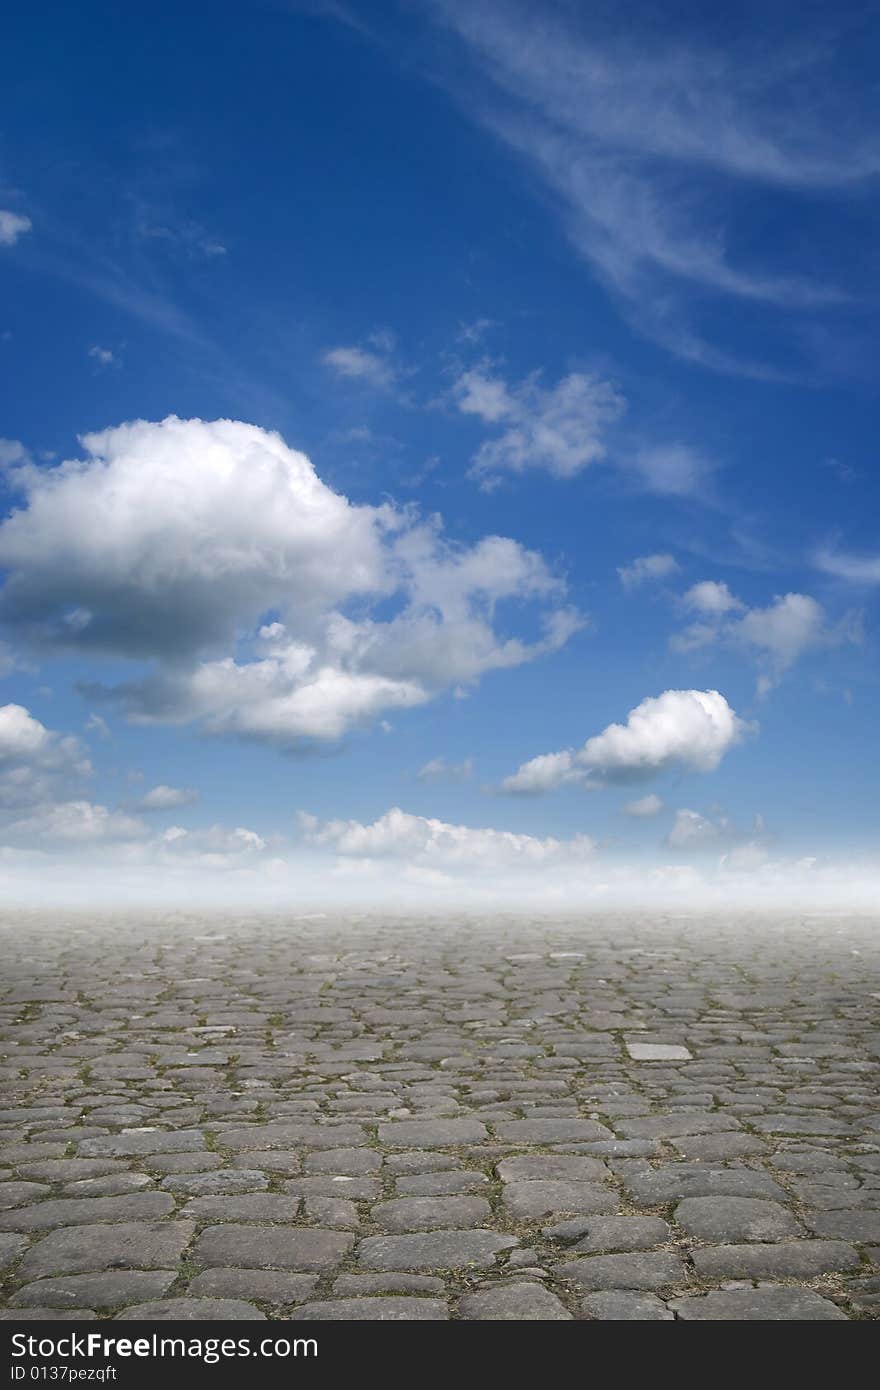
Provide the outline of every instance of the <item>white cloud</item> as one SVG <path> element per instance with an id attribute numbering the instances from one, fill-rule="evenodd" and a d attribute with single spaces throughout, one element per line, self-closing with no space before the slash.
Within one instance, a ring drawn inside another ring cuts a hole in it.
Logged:
<path id="1" fill-rule="evenodd" d="M 407 813 L 398 808 L 393 808 L 370 824 L 339 820 L 320 822 L 305 813 L 300 813 L 300 832 L 310 845 L 362 860 L 391 857 L 405 859 L 416 867 L 438 869 L 443 872 L 466 870 L 488 871 L 500 868 L 523 869 L 539 868 L 547 865 L 589 859 L 595 851 L 595 844 L 587 835 L 577 835 L 570 839 L 538 838 L 529 835 L 483 828 L 476 829 Z"/>
<path id="2" fill-rule="evenodd" d="M 664 803 L 658 795 L 651 793 L 643 797 L 627 803 L 625 807 L 626 815 L 637 818 L 650 818 L 659 814 L 664 808 Z"/>
<path id="3" fill-rule="evenodd" d="M 506 778 L 502 785 L 504 790 L 512 793 L 529 795 L 543 793 L 569 782 L 583 782 L 587 780 L 587 771 L 579 766 L 576 753 L 568 749 L 558 752 L 538 755 L 520 766 L 516 773 Z"/>
<path id="4" fill-rule="evenodd" d="M 792 665 L 804 651 L 825 641 L 828 635 L 824 609 L 815 599 L 803 594 L 790 593 L 776 597 L 767 608 L 753 608 L 733 625 L 732 636 L 768 658 L 775 671 L 780 673 Z"/>
<path id="5" fill-rule="evenodd" d="M 770 865 L 770 851 L 764 846 L 755 842 L 749 842 L 737 846 L 720 857 L 719 868 L 722 872 L 745 874 L 753 873 Z M 809 868 L 809 861 L 803 861 L 798 867 L 803 870 Z"/>
<path id="6" fill-rule="evenodd" d="M 398 374 L 386 354 L 367 350 L 357 346 L 341 346 L 324 352 L 322 361 L 342 377 L 361 381 L 376 388 L 389 389 L 394 383 Z"/>
<path id="7" fill-rule="evenodd" d="M 21 441 L 0 437 L 0 470 L 8 467 L 25 463 L 30 455 Z"/>
<path id="8" fill-rule="evenodd" d="M 310 614 L 354 594 L 390 589 L 382 551 L 382 532 L 393 517 L 383 509 L 357 508 L 322 484 L 307 457 L 288 448 L 279 435 L 237 421 L 186 421 L 171 417 L 158 424 L 141 421 L 82 437 L 86 457 L 49 469 L 22 467 L 13 474 L 28 503 L 0 524 L 0 561 L 11 574 L 2 593 L 1 615 L 33 635 L 64 640 L 72 611 L 82 615 L 75 643 L 123 655 L 152 657 L 230 639 L 244 614 L 266 612 L 280 596 Z"/>
<path id="9" fill-rule="evenodd" d="M 228 828 L 216 824 L 211 826 L 188 830 L 179 826 L 172 826 L 165 830 L 155 843 L 161 853 L 179 858 L 184 857 L 220 867 L 224 867 L 244 857 L 260 856 L 268 848 L 268 842 L 256 832 L 245 827 Z"/>
<path id="10" fill-rule="evenodd" d="M 160 784 L 151 789 L 141 800 L 138 807 L 139 811 L 162 811 L 187 805 L 191 805 L 198 801 L 199 793 L 193 788 L 177 788 L 164 784 Z"/>
<path id="11" fill-rule="evenodd" d="M 691 809 L 683 808 L 676 812 L 674 824 L 666 838 L 667 846 L 674 849 L 699 849 L 713 846 L 731 832 L 726 821 L 714 821 Z"/>
<path id="12" fill-rule="evenodd" d="M 157 424 L 140 421 L 83 438 L 86 457 L 46 469 L 20 461 L 10 473 L 27 504 L 0 524 L 0 561 L 9 576 L 0 596 L 0 617 L 32 645 L 154 663 L 147 675 L 108 689 L 97 682 L 83 688 L 91 698 L 117 701 L 134 720 L 174 722 L 201 719 L 210 730 L 289 742 L 299 738 L 333 739 L 385 710 L 419 705 L 450 685 L 476 681 L 484 672 L 518 665 L 561 647 L 584 620 L 563 604 L 565 585 L 536 553 L 497 535 L 463 548 L 445 538 L 438 520 L 423 524 L 409 511 L 354 505 L 322 483 L 307 457 L 289 448 L 279 435 L 239 422 L 170 419 Z M 499 633 L 497 611 L 503 601 L 508 622 L 513 606 L 539 605 L 538 636 L 533 639 Z M 380 621 L 370 611 L 380 600 L 387 606 Z"/>
<path id="13" fill-rule="evenodd" d="M 861 640 L 860 614 L 848 613 L 836 624 L 830 623 L 822 605 L 810 596 L 798 593 L 778 594 L 767 607 L 749 608 L 731 593 L 726 585 L 704 580 L 684 595 L 684 604 L 700 613 L 701 619 L 685 628 L 670 639 L 672 649 L 684 653 L 724 642 L 742 648 L 753 657 L 760 668 L 758 693 L 765 693 L 779 682 L 784 673 L 809 651 Z"/>
<path id="14" fill-rule="evenodd" d="M 41 754 L 53 740 L 53 735 L 21 705 L 8 704 L 0 708 L 0 759 L 4 762 L 15 761 Z"/>
<path id="15" fill-rule="evenodd" d="M 33 844 L 82 844 L 138 838 L 146 832 L 142 822 L 123 811 L 96 804 L 77 793 L 92 774 L 92 766 L 79 739 L 48 729 L 23 706 L 8 704 L 0 708 L 0 842 Z"/>
<path id="16" fill-rule="evenodd" d="M 0 247 L 9 247 L 14 245 L 21 236 L 32 229 L 32 221 L 27 217 L 8 210 L 0 210 Z"/>
<path id="17" fill-rule="evenodd" d="M 626 725 L 611 724 L 601 733 L 587 740 L 582 748 L 539 756 L 524 764 L 502 784 L 507 792 L 535 794 L 573 781 L 592 785 L 639 780 L 678 766 L 705 773 L 715 770 L 726 753 L 743 737 L 747 727 L 718 691 L 668 690 L 659 696 L 646 698 L 629 713 Z"/>
<path id="18" fill-rule="evenodd" d="M 73 736 L 63 736 L 47 728 L 25 708 L 16 703 L 0 707 L 0 808 L 19 808 L 63 798 L 72 786 L 91 775 L 91 765 L 81 742 Z"/>
<path id="19" fill-rule="evenodd" d="M 486 368 L 467 371 L 455 383 L 454 392 L 460 411 L 502 428 L 498 437 L 483 443 L 474 457 L 472 474 L 492 486 L 504 472 L 520 473 L 533 469 L 543 470 L 558 478 L 571 478 L 606 455 L 605 431 L 624 411 L 625 401 L 612 384 L 594 375 L 575 373 L 563 378 L 553 388 L 543 388 L 535 374 L 517 385 L 510 385 Z"/>
<path id="20" fill-rule="evenodd" d="M 636 587 L 646 582 L 662 579 L 678 572 L 680 567 L 673 555 L 666 553 L 657 553 L 635 558 L 629 565 L 618 567 L 617 572 L 623 586 L 628 589 Z"/>
<path id="21" fill-rule="evenodd" d="M 417 775 L 420 779 L 428 781 L 461 781 L 470 779 L 473 775 L 473 763 L 472 759 L 466 759 L 459 763 L 450 763 L 441 756 L 428 761 L 419 770 Z"/>
<path id="22" fill-rule="evenodd" d="M 716 617 L 744 607 L 743 603 L 731 593 L 726 583 L 711 581 L 702 581 L 692 586 L 685 594 L 683 600 L 686 606 L 702 614 Z"/>

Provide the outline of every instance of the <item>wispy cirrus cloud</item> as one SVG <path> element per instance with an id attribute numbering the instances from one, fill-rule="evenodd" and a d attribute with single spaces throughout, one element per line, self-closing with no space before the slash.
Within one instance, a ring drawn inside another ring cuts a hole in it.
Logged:
<path id="1" fill-rule="evenodd" d="M 781 35 L 778 44 L 716 43 L 675 32 L 672 22 L 653 28 L 645 15 L 612 37 L 592 15 L 559 5 L 495 0 L 476 6 L 458 0 L 431 0 L 429 14 L 461 41 L 481 81 L 471 89 L 459 74 L 449 82 L 474 117 L 527 161 L 557 202 L 571 241 L 615 297 L 632 327 L 679 355 L 715 369 L 772 378 L 786 371 L 772 362 L 754 361 L 701 326 L 701 304 L 717 297 L 750 302 L 778 315 L 815 314 L 845 306 L 850 295 L 806 259 L 798 272 L 789 269 L 800 240 L 748 250 L 755 189 L 784 202 L 802 216 L 803 198 L 832 198 L 870 179 L 880 170 L 880 130 L 834 67 L 834 35 Z"/>

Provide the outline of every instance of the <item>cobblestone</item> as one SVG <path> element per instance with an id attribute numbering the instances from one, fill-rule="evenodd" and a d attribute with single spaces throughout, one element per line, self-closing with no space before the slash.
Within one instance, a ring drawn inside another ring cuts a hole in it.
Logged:
<path id="1" fill-rule="evenodd" d="M 880 983 L 876 924 L 867 918 L 453 918 L 443 922 L 380 918 L 129 919 L 7 916 L 0 919 L 0 1286 L 5 1318 L 391 1320 L 872 1320 L 880 1318 Z"/>

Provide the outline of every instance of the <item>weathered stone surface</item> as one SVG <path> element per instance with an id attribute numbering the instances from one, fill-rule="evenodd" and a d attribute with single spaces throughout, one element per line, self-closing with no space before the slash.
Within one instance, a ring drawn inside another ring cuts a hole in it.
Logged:
<path id="1" fill-rule="evenodd" d="M 136 1220 L 148 1220 L 166 1215 L 174 1209 L 174 1202 L 170 1194 L 157 1192 L 127 1194 L 120 1197 L 46 1200 L 34 1205 L 0 1213 L 0 1228 L 10 1231 L 31 1232 L 45 1231 L 54 1227 L 88 1223 Z"/>
<path id="2" fill-rule="evenodd" d="M 705 1295 L 671 1299 L 669 1306 L 680 1320 L 846 1320 L 846 1316 L 835 1304 L 811 1290 L 779 1286 L 775 1288 L 762 1288 L 712 1291 Z"/>
<path id="3" fill-rule="evenodd" d="M 778 1203 L 751 1197 L 716 1197 L 689 1197 L 679 1203 L 674 1212 L 675 1221 L 687 1233 L 700 1239 L 726 1242 L 749 1241 L 773 1241 L 797 1236 L 802 1232 L 799 1224 L 789 1211 Z"/>
<path id="4" fill-rule="evenodd" d="M 870 984 L 880 953 L 876 924 L 867 918 L 724 918 L 589 913 L 570 917 L 462 917 L 326 916 L 231 916 L 204 924 L 191 917 L 0 917 L 0 1259 L 10 1318 L 137 1316 L 148 1320 L 307 1317 L 421 1320 L 436 1303 L 442 1317 L 484 1320 L 670 1320 L 819 1318 L 880 1320 L 880 1202 L 880 1036 Z"/>
<path id="5" fill-rule="evenodd" d="M 15 1207 L 45 1195 L 51 1190 L 46 1185 L 34 1182 L 22 1181 L 18 1182 L 0 1182 L 0 1211 Z"/>
<path id="6" fill-rule="evenodd" d="M 409 1270 L 454 1269 L 472 1267 L 491 1267 L 500 1252 L 518 1244 L 517 1238 L 487 1230 L 445 1230 L 436 1232 L 391 1236 L 377 1236 L 364 1239 L 358 1248 L 358 1263 L 367 1268 Z"/>
<path id="7" fill-rule="evenodd" d="M 380 1297 L 364 1297 L 307 1303 L 291 1314 L 291 1320 L 379 1320 L 386 1321 L 423 1320 L 445 1320 L 450 1316 L 446 1303 L 435 1299 L 419 1297 L 384 1296 Z"/>
<path id="8" fill-rule="evenodd" d="M 663 1252 L 586 1256 L 553 1268 L 556 1276 L 573 1281 L 582 1287 L 592 1290 L 621 1289 L 654 1290 L 686 1282 L 687 1276 L 686 1268 L 677 1256 Z"/>
<path id="9" fill-rule="evenodd" d="M 389 1232 L 405 1232 L 474 1227 L 484 1224 L 491 1216 L 491 1208 L 484 1198 L 465 1196 L 448 1196 L 444 1197 L 404 1197 L 377 1204 L 372 1210 L 372 1217 L 375 1222 Z"/>
<path id="10" fill-rule="evenodd" d="M 539 1283 L 524 1281 L 481 1290 L 463 1296 L 459 1305 L 460 1316 L 467 1320 L 571 1320 L 571 1315 L 558 1298 Z"/>
<path id="11" fill-rule="evenodd" d="M 230 1320 L 265 1320 L 265 1315 L 254 1304 L 235 1299 L 183 1297 L 148 1303 L 124 1310 L 116 1315 L 116 1320 L 177 1321 Z"/>
<path id="12" fill-rule="evenodd" d="M 600 1216 L 570 1224 L 568 1231 L 564 1222 L 560 1227 L 546 1228 L 545 1233 L 556 1239 L 577 1239 L 577 1243 L 570 1247 L 571 1253 L 593 1253 L 647 1249 L 666 1242 L 671 1236 L 670 1228 L 666 1222 L 657 1217 L 616 1216 Z"/>
<path id="13" fill-rule="evenodd" d="M 606 1290 L 592 1294 L 582 1301 L 582 1311 L 587 1318 L 599 1320 L 674 1320 L 674 1314 L 666 1304 L 654 1294 L 624 1290 Z"/>
<path id="14" fill-rule="evenodd" d="M 637 1205 L 654 1206 L 690 1197 L 757 1197 L 785 1201 L 785 1190 L 767 1174 L 747 1168 L 719 1168 L 708 1165 L 676 1163 L 653 1169 L 646 1167 L 635 1173 L 627 1171 L 622 1174 L 625 1188 Z"/>
<path id="15" fill-rule="evenodd" d="M 443 1294 L 445 1285 L 441 1279 L 431 1276 L 410 1274 L 391 1271 L 385 1273 L 369 1274 L 342 1274 L 333 1283 L 333 1294 L 338 1297 L 357 1297 L 382 1293 L 418 1293 Z"/>
<path id="16" fill-rule="evenodd" d="M 393 1121 L 379 1125 L 379 1138 L 382 1143 L 397 1147 L 420 1148 L 450 1147 L 481 1142 L 489 1136 L 485 1126 L 477 1119 L 435 1120 Z"/>
<path id="17" fill-rule="evenodd" d="M 673 1146 L 686 1159 L 712 1163 L 719 1163 L 769 1152 L 767 1144 L 751 1134 L 731 1131 L 715 1135 L 680 1136 L 672 1140 Z"/>
<path id="18" fill-rule="evenodd" d="M 436 1196 L 453 1195 L 477 1190 L 488 1185 L 489 1179 L 485 1174 L 477 1170 L 465 1169 L 452 1169 L 444 1172 L 428 1173 L 397 1178 L 396 1189 L 401 1196 Z"/>
<path id="19" fill-rule="evenodd" d="M 122 1222 L 111 1224 L 85 1225 L 56 1229 L 33 1245 L 24 1257 L 18 1271 L 18 1278 L 23 1281 L 50 1275 L 95 1272 L 110 1269 L 173 1268 L 196 1230 L 192 1222 L 176 1220 L 163 1222 Z"/>
<path id="20" fill-rule="evenodd" d="M 699 1275 L 709 1278 L 735 1277 L 812 1279 L 821 1274 L 856 1268 L 861 1261 L 854 1247 L 843 1242 L 806 1239 L 794 1242 L 788 1241 L 770 1245 L 726 1245 L 696 1249 L 691 1255 Z"/>
<path id="21" fill-rule="evenodd" d="M 271 1227 L 230 1223 L 224 1225 L 208 1227 L 199 1237 L 193 1249 L 193 1258 L 197 1263 L 214 1266 L 285 1270 L 306 1272 L 332 1270 L 347 1256 L 354 1243 L 353 1236 L 339 1231 L 304 1227 Z"/>
<path id="22" fill-rule="evenodd" d="M 214 1196 L 263 1191 L 268 1187 L 268 1177 L 263 1171 L 246 1169 L 225 1169 L 218 1172 L 173 1174 L 164 1178 L 161 1183 L 162 1188 L 184 1197 Z"/>
<path id="23" fill-rule="evenodd" d="M 534 1180 L 592 1181 L 599 1181 L 609 1176 L 609 1169 L 600 1159 L 554 1152 L 537 1155 L 533 1154 L 519 1155 L 505 1159 L 496 1165 L 496 1173 L 505 1183 Z"/>
<path id="24" fill-rule="evenodd" d="M 249 1192 L 225 1196 L 209 1196 L 199 1197 L 187 1202 L 183 1209 L 183 1215 L 200 1222 L 219 1221 L 281 1223 L 295 1221 L 301 1204 L 299 1198 L 271 1192 Z"/>
<path id="25" fill-rule="evenodd" d="M 262 1302 L 277 1307 L 304 1302 L 314 1293 L 318 1280 L 316 1275 L 266 1270 L 215 1267 L 205 1270 L 190 1281 L 187 1292 L 190 1297 L 218 1299 L 237 1299 Z"/>
<path id="26" fill-rule="evenodd" d="M 363 1148 L 338 1148 L 307 1154 L 303 1165 L 306 1173 L 326 1173 L 336 1175 L 358 1176 L 379 1171 L 382 1166 L 382 1156 L 371 1149 Z"/>
<path id="27" fill-rule="evenodd" d="M 501 1140 L 513 1143 L 530 1144 L 550 1144 L 577 1141 L 583 1142 L 614 1137 L 607 1127 L 593 1120 L 576 1118 L 562 1119 L 527 1119 L 498 1124 L 495 1130 Z"/>
<path id="28" fill-rule="evenodd" d="M 122 1157 L 186 1151 L 191 1152 L 205 1149 L 205 1139 L 201 1131 L 195 1129 L 167 1130 L 150 1129 L 143 1131 L 133 1131 L 83 1140 L 78 1147 L 78 1155 L 82 1157 Z"/>
<path id="29" fill-rule="evenodd" d="M 218 1131 L 217 1140 L 223 1147 L 235 1150 L 286 1148 L 302 1146 L 317 1149 L 321 1148 L 334 1149 L 342 1146 L 355 1145 L 364 1138 L 364 1130 L 360 1125 L 342 1124 L 324 1127 L 297 1121 L 274 1121 L 263 1124 L 243 1126 L 222 1129 Z"/>
<path id="30" fill-rule="evenodd" d="M 880 1210 L 869 1210 L 860 1208 L 846 1211 L 839 1210 L 810 1214 L 806 1219 L 806 1223 L 811 1231 L 815 1232 L 818 1236 L 836 1238 L 863 1243 L 880 1241 Z"/>
<path id="31" fill-rule="evenodd" d="M 0 1270 L 4 1269 L 15 1261 L 27 1247 L 28 1242 L 25 1237 L 14 1234 L 0 1234 Z"/>
<path id="32" fill-rule="evenodd" d="M 741 1126 L 734 1114 L 693 1110 L 621 1120 L 616 1127 L 625 1138 L 652 1138 L 671 1139 L 684 1135 L 702 1135 L 737 1130 Z"/>
<path id="33" fill-rule="evenodd" d="M 618 1203 L 616 1195 L 608 1189 L 595 1184 L 564 1180 L 552 1181 L 517 1181 L 506 1184 L 502 1196 L 503 1205 L 512 1217 L 527 1220 L 533 1220 L 552 1214 L 573 1213 L 607 1213 L 616 1211 Z"/>
<path id="34" fill-rule="evenodd" d="M 128 1271 L 80 1274 L 44 1279 L 25 1285 L 16 1291 L 10 1301 L 12 1306 L 22 1308 L 35 1307 L 56 1308 L 85 1307 L 103 1309 L 144 1302 L 161 1296 L 174 1283 L 175 1273 L 171 1270 L 161 1271 Z"/>

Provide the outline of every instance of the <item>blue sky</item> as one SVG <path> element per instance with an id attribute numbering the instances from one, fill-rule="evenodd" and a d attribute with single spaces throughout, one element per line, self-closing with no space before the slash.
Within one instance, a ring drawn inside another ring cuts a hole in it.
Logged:
<path id="1" fill-rule="evenodd" d="M 611 6 L 410 0 L 400 3 L 158 3 L 128 6 L 12 5 L 1 62 L 7 114 L 0 128 L 0 294 L 3 706 L 0 710 L 0 868 L 9 902 L 146 896 L 288 903 L 329 900 L 565 904 L 636 901 L 865 901 L 876 891 L 879 489 L 876 461 L 878 124 L 876 11 L 867 6 Z"/>

